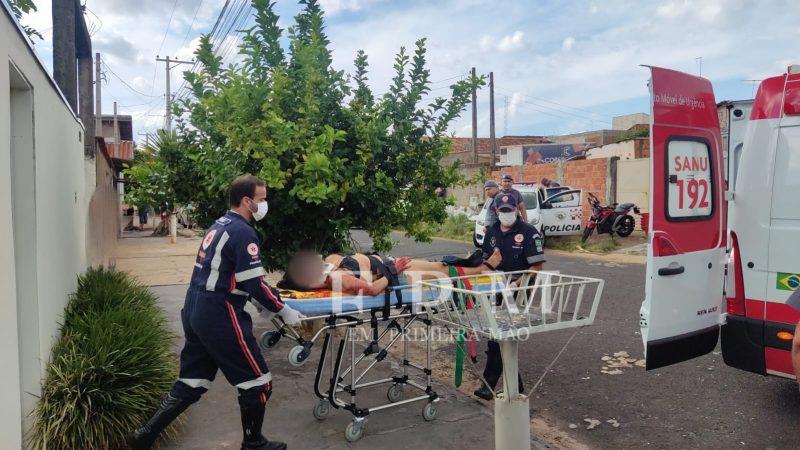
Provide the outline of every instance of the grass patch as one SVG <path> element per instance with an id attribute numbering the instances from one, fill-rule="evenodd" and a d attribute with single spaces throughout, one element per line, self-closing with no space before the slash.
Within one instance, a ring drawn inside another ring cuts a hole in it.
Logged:
<path id="1" fill-rule="evenodd" d="M 54 345 L 42 387 L 42 395 L 33 414 L 34 423 L 28 437 L 29 446 L 35 449 L 60 448 L 103 449 L 124 447 L 123 436 L 136 425 L 144 422 L 177 376 L 177 360 L 170 346 L 173 335 L 151 292 L 127 274 L 102 268 L 89 270 L 79 278 L 77 291 L 72 295 L 66 309 L 60 337 Z"/>
<path id="2" fill-rule="evenodd" d="M 439 237 L 458 240 L 472 243 L 475 224 L 471 221 L 467 215 L 461 214 L 455 215 L 446 217 L 448 218 L 441 224 L 432 226 L 434 227 L 432 235 L 435 237 Z"/>
<path id="3" fill-rule="evenodd" d="M 616 239 L 606 235 L 598 236 L 593 234 L 585 243 L 581 244 L 579 236 L 547 236 L 545 240 L 545 248 L 570 252 L 585 251 L 602 254 L 611 252 L 623 246 Z"/>

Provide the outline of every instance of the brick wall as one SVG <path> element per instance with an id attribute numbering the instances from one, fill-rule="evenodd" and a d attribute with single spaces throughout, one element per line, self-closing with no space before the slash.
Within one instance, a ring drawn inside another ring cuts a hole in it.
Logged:
<path id="1" fill-rule="evenodd" d="M 528 165 L 511 167 L 506 167 L 492 173 L 492 178 L 499 181 L 504 173 L 509 173 L 514 177 L 515 183 L 537 183 L 544 177 L 558 181 L 561 185 L 584 190 L 583 210 L 584 224 L 591 214 L 591 210 L 586 199 L 587 192 L 593 192 L 604 204 L 607 199 L 609 159 L 590 159 L 585 160 L 577 160 L 561 163 Z"/>

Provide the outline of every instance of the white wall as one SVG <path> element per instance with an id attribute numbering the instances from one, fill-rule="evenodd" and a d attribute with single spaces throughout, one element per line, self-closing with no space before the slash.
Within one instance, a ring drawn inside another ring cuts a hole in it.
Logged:
<path id="1" fill-rule="evenodd" d="M 612 118 L 612 129 L 617 130 L 627 130 L 635 125 L 642 124 L 649 124 L 649 114 L 645 113 L 635 113 L 631 114 L 618 116 Z"/>
<path id="2" fill-rule="evenodd" d="M 628 159 L 635 159 L 635 140 L 628 140 L 593 148 L 587 151 L 587 159 L 608 158 L 616 156 L 623 160 Z"/>
<path id="3" fill-rule="evenodd" d="M 501 154 L 498 159 L 499 165 L 504 166 L 517 166 L 522 165 L 523 146 L 507 146 L 501 148 L 507 151 L 505 155 Z"/>
<path id="4" fill-rule="evenodd" d="M 616 202 L 621 203 L 631 202 L 637 205 L 644 212 L 649 211 L 649 194 L 650 158 L 641 158 L 639 159 L 621 160 L 617 161 Z"/>
<path id="5" fill-rule="evenodd" d="M 6 242 L 0 249 L 0 344 L 0 416 L 0 448 L 21 448 L 23 431 L 30 423 L 28 415 L 40 390 L 40 384 L 69 294 L 76 288 L 76 276 L 86 269 L 86 197 L 82 126 L 68 106 L 23 37 L 3 4 L 0 8 L 0 136 L 12 136 L 0 139 L 0 234 Z M 20 79 L 28 90 L 20 88 Z"/>

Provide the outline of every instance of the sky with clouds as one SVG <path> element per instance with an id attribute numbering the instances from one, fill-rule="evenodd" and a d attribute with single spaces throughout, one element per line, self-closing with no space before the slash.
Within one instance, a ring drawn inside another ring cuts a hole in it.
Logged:
<path id="1" fill-rule="evenodd" d="M 447 94 L 447 86 L 475 66 L 479 75 L 494 71 L 497 135 L 557 134 L 611 127 L 611 116 L 648 110 L 647 71 L 641 64 L 662 66 L 704 75 L 714 83 L 717 101 L 752 98 L 756 80 L 782 73 L 789 64 L 800 62 L 800 0 L 671 0 L 663 1 L 605 0 L 322 0 L 335 67 L 350 72 L 356 50 L 365 49 L 371 66 L 370 82 L 378 95 L 386 91 L 391 76 L 393 59 L 400 46 L 412 47 L 418 38 L 427 37 L 433 96 Z M 226 0 L 85 0 L 94 48 L 107 63 L 103 87 L 103 113 L 109 113 L 117 100 L 120 114 L 132 114 L 135 133 L 152 131 L 163 126 L 165 76 L 163 63 L 155 63 L 156 54 L 190 59 L 201 34 L 210 32 Z M 52 26 L 50 1 L 36 0 L 39 10 L 22 21 L 44 32 L 44 40 L 35 42 L 36 51 L 49 67 L 52 57 Z M 488 88 L 478 93 L 479 136 L 489 136 Z M 300 8 L 296 1 L 276 0 L 281 28 L 287 28 Z M 470 114 L 468 109 L 451 128 L 458 136 L 470 136 Z M 171 82 L 174 91 L 182 83 L 181 70 L 173 70 Z"/>

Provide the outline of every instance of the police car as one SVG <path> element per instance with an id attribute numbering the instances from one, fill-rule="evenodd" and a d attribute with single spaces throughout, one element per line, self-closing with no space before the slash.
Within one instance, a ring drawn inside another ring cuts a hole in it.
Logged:
<path id="1" fill-rule="evenodd" d="M 577 235 L 581 233 L 582 207 L 582 191 L 565 186 L 546 188 L 536 183 L 531 184 L 516 184 L 512 187 L 522 194 L 526 209 L 529 223 L 535 227 L 543 237 L 550 236 Z M 473 242 L 478 247 L 482 246 L 486 225 L 486 209 L 482 209 L 478 215 L 474 216 L 475 226 Z"/>

